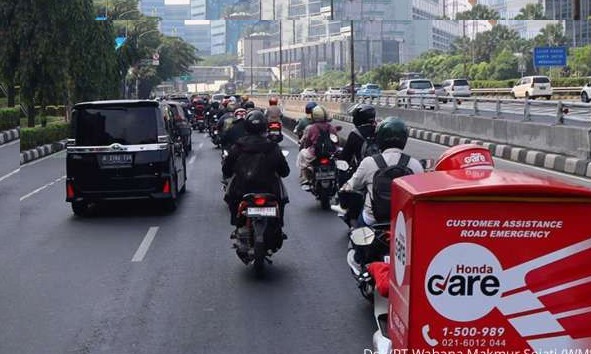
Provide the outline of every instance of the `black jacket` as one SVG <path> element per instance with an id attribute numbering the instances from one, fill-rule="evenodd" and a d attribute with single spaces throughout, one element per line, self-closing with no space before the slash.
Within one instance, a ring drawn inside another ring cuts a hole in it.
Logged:
<path id="1" fill-rule="evenodd" d="M 245 129 L 245 119 L 238 119 L 233 122 L 231 127 L 221 135 L 221 143 L 224 148 L 229 148 L 237 142 L 241 138 L 248 134 Z M 227 119 L 236 119 L 232 117 Z"/>
<path id="2" fill-rule="evenodd" d="M 289 166 L 278 145 L 261 135 L 248 135 L 239 139 L 233 147 L 231 148 L 222 168 L 224 178 L 234 177 L 229 185 L 225 200 L 227 201 L 240 199 L 245 193 L 272 193 L 286 201 L 286 196 L 283 190 L 281 181 L 281 177 L 287 177 L 290 172 Z"/>
<path id="3" fill-rule="evenodd" d="M 355 132 L 352 130 L 348 137 L 344 147 L 340 154 L 339 158 L 348 162 L 352 166 L 357 166 L 363 158 L 361 155 L 361 151 L 363 144 L 365 140 Z M 370 137 L 375 135 L 375 125 L 366 124 L 355 128 L 364 138 Z"/>

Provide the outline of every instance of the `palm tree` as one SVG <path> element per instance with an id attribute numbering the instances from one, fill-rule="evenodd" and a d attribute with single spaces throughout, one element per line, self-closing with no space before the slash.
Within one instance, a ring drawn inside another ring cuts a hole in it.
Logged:
<path id="1" fill-rule="evenodd" d="M 536 46 L 562 46 L 567 44 L 567 39 L 564 33 L 564 29 L 561 23 L 556 24 L 549 24 L 540 30 L 540 33 L 534 38 L 534 42 Z"/>
<path id="2" fill-rule="evenodd" d="M 545 20 L 547 19 L 544 14 L 544 9 L 542 4 L 538 3 L 539 4 L 528 4 L 524 7 L 520 9 L 520 13 L 514 17 L 514 20 Z"/>
<path id="3" fill-rule="evenodd" d="M 462 12 L 456 14 L 456 20 L 499 20 L 500 18 L 499 13 L 487 6 L 479 4 L 476 5 L 470 10 Z"/>

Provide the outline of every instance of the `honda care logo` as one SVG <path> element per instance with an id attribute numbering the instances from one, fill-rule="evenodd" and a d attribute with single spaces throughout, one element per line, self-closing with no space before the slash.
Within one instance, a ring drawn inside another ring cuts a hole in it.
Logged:
<path id="1" fill-rule="evenodd" d="M 502 268 L 496 256 L 483 246 L 471 243 L 458 243 L 445 248 L 436 255 L 429 265 L 425 278 L 425 290 L 428 301 L 439 314 L 451 320 L 463 322 L 477 320 L 488 314 L 497 304 L 501 294 L 502 279 L 500 277 L 502 273 Z"/>
<path id="2" fill-rule="evenodd" d="M 404 215 L 400 210 L 397 215 L 396 223 L 395 228 L 395 257 L 394 264 L 395 276 L 396 282 L 398 286 L 402 286 L 404 279 L 406 271 L 406 267 L 408 263 L 408 253 L 407 248 L 409 244 L 407 240 L 406 223 Z"/>

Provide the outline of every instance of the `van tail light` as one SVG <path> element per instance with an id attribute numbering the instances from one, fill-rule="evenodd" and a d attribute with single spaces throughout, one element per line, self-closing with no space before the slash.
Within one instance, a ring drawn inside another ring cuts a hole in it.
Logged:
<path id="1" fill-rule="evenodd" d="M 330 161 L 330 159 L 325 157 L 324 158 L 320 158 L 319 163 L 322 165 L 328 165 Z"/>
<path id="2" fill-rule="evenodd" d="M 263 206 L 265 205 L 267 201 L 265 197 L 261 196 L 255 196 L 253 201 L 256 206 Z"/>
<path id="3" fill-rule="evenodd" d="M 429 91 L 429 94 L 434 94 L 435 93 L 435 89 L 434 91 L 433 89 Z"/>
<path id="4" fill-rule="evenodd" d="M 415 90 L 411 89 L 410 88 L 407 92 L 408 95 L 412 95 L 415 94 Z"/>
<path id="5" fill-rule="evenodd" d="M 73 188 L 73 183 L 70 181 L 69 180 L 66 184 L 66 188 L 67 196 L 68 199 L 73 199 L 75 195 L 74 186 Z"/>
<path id="6" fill-rule="evenodd" d="M 168 179 L 167 178 L 164 182 L 162 192 L 166 194 L 169 194 L 171 192 L 170 183 Z"/>

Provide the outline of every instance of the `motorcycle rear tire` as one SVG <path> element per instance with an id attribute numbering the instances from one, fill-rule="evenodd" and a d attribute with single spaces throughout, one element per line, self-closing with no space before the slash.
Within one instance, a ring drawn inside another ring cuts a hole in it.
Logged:
<path id="1" fill-rule="evenodd" d="M 330 196 L 327 191 L 328 190 L 322 189 L 320 191 L 319 198 L 321 206 L 321 209 L 325 210 L 329 210 L 331 209 Z"/>
<path id="2" fill-rule="evenodd" d="M 257 276 L 261 276 L 264 274 L 265 262 L 266 252 L 264 243 L 257 243 L 254 247 L 254 269 L 255 273 Z"/>

